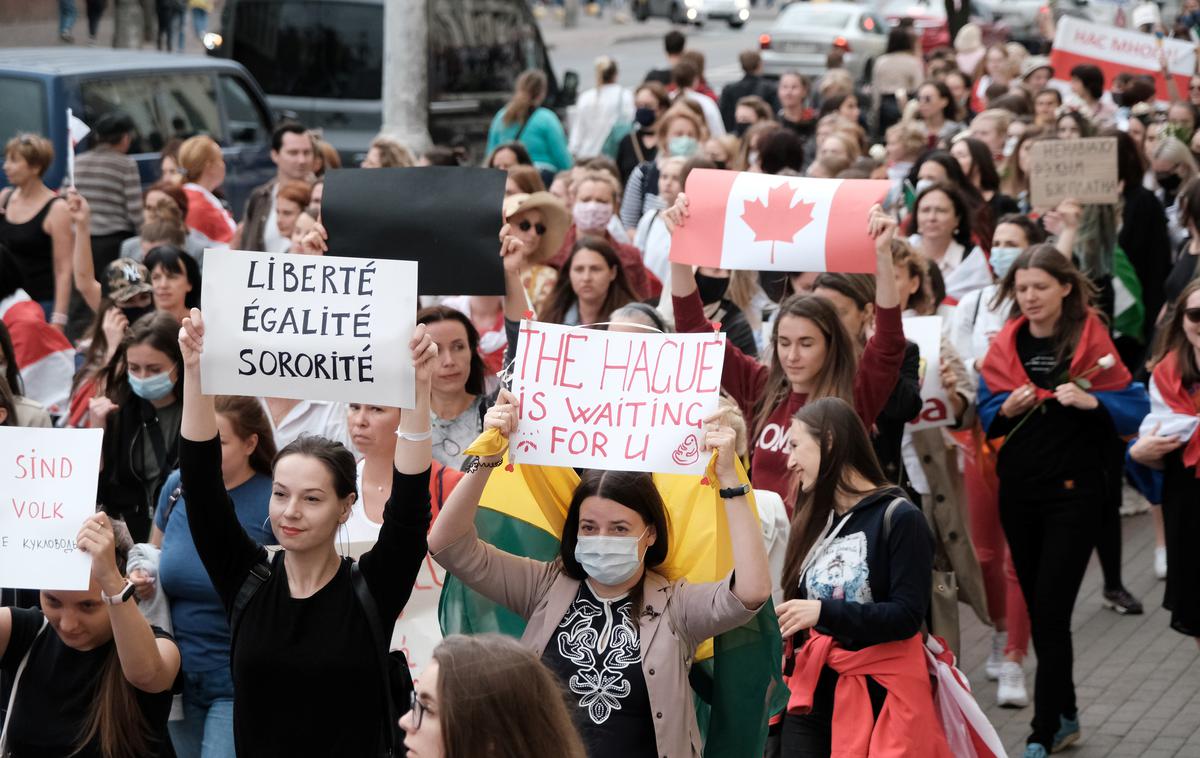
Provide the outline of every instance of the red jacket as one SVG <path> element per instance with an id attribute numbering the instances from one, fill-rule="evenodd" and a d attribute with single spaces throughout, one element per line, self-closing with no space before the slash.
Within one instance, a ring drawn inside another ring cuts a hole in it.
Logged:
<path id="1" fill-rule="evenodd" d="M 865 425 L 870 429 L 886 405 L 899 376 L 906 346 L 899 308 L 880 309 L 876 310 L 876 331 L 868 341 L 859 361 L 854 384 L 854 405 Z M 794 504 L 794 486 L 789 468 L 786 443 L 791 417 L 807 400 L 807 395 L 793 392 L 786 401 L 773 410 L 760 430 L 750 430 L 755 436 L 752 449 L 751 480 L 755 488 L 773 491 L 782 496 L 789 512 Z M 763 393 L 768 379 L 769 367 L 744 353 L 727 341 L 721 386 L 741 408 L 748 425 L 753 425 L 756 402 Z M 687 298 L 673 298 L 676 328 L 679 333 L 706 333 L 712 331 L 712 326 L 705 316 L 698 292 Z"/>
<path id="2" fill-rule="evenodd" d="M 634 292 L 640 300 L 659 300 L 663 287 L 662 283 L 655 274 L 644 266 L 641 252 L 637 247 L 617 242 L 607 230 L 604 238 L 613 248 L 621 262 L 627 280 Z M 556 269 L 561 269 L 577 239 L 577 228 L 572 224 L 557 254 L 546 263 Z"/>
<path id="3" fill-rule="evenodd" d="M 855 652 L 838 647 L 833 638 L 811 630 L 809 639 L 796 655 L 795 668 L 787 683 L 791 692 L 788 713 L 805 714 L 811 710 L 814 691 L 823 668 L 828 666 L 839 674 L 834 696 L 831 758 L 907 758 L 912 755 L 933 758 L 952 758 L 941 723 L 935 713 L 928 668 L 920 634 L 905 640 L 872 645 Z M 878 716 L 874 716 L 867 685 L 868 675 L 889 693 Z"/>

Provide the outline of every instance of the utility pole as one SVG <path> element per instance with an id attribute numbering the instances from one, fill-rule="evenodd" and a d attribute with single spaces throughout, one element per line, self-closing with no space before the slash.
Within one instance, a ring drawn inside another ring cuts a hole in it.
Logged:
<path id="1" fill-rule="evenodd" d="M 382 132 L 398 140 L 417 156 L 431 145 L 428 129 L 428 33 L 427 0 L 384 0 L 384 52 L 382 82 Z"/>
<path id="2" fill-rule="evenodd" d="M 565 28 L 575 28 L 578 24 L 578 19 L 580 8 L 580 0 L 564 0 L 564 11 L 563 22 Z"/>

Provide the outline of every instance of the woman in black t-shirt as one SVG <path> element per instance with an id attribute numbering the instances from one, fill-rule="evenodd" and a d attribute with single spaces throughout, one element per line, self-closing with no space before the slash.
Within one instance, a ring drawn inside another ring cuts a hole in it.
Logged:
<path id="1" fill-rule="evenodd" d="M 8 682 L 17 677 L 0 741 L 0 755 L 16 757 L 144 758 L 168 754 L 165 731 L 172 700 L 171 689 L 181 665 L 177 645 L 165 632 L 149 625 L 133 601 L 134 587 L 124 576 L 128 548 L 132 546 L 128 533 L 100 512 L 84 521 L 75 543 L 92 558 L 90 585 L 85 591 L 43 590 L 40 594 L 41 609 L 0 608 L 0 669 Z"/>
<path id="2" fill-rule="evenodd" d="M 380 665 L 383 652 L 375 640 L 391 638 L 395 620 L 406 605 L 427 549 L 426 534 L 430 521 L 429 470 L 431 457 L 430 386 L 438 350 L 423 324 L 417 326 L 410 345 L 416 377 L 415 408 L 401 414 L 391 490 L 376 544 L 355 562 L 338 554 L 334 540 L 357 499 L 354 457 L 340 444 L 317 436 L 302 436 L 279 452 L 273 464 L 269 518 L 282 550 L 269 560 L 266 551 L 246 534 L 221 479 L 221 450 L 213 398 L 202 394 L 199 358 L 204 349 L 204 327 L 200 311 L 194 308 L 178 334 L 186 378 L 180 449 L 180 471 L 189 527 L 199 556 L 232 622 L 231 666 L 234 689 L 234 737 L 239 756 L 374 756 L 398 747 L 398 716 L 389 715 Z M 370 608 L 360 598 L 363 582 L 374 607 L 376 630 L 371 628 Z"/>

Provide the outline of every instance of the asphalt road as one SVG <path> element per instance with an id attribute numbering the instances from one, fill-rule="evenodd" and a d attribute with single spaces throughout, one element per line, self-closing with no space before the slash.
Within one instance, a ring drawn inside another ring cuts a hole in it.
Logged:
<path id="1" fill-rule="evenodd" d="M 674 26 L 664 19 L 650 19 L 643 23 L 632 20 L 622 23 L 615 22 L 610 13 L 599 19 L 581 15 L 577 29 L 564 29 L 560 20 L 548 13 L 541 19 L 542 35 L 550 49 L 551 64 L 559 75 L 568 70 L 577 71 L 580 77 L 580 92 L 594 84 L 593 63 L 599 55 L 609 55 L 617 60 L 620 83 L 631 88 L 642 82 L 646 71 L 666 66 L 661 39 L 671 28 L 678 28 L 687 35 L 688 45 L 702 52 L 706 58 L 706 78 L 714 89 L 742 77 L 737 55 L 744 49 L 758 48 L 758 36 L 773 23 L 776 13 L 775 9 L 755 9 L 751 18 L 741 29 L 732 29 L 723 21 L 708 22 L 703 26 Z"/>

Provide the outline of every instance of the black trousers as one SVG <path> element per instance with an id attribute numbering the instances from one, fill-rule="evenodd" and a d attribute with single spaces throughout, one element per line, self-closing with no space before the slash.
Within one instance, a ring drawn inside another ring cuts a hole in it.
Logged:
<path id="1" fill-rule="evenodd" d="M 1060 716 L 1075 717 L 1077 710 L 1073 677 L 1073 650 L 1070 624 L 1074 605 L 1092 552 L 1106 503 L 1102 486 L 1088 491 L 1047 493 L 1013 492 L 1000 482 L 999 513 L 1021 589 L 1027 604 L 1031 623 L 1031 636 L 1038 663 L 1035 675 L 1033 733 L 1029 740 L 1049 748 L 1060 725 Z"/>
<path id="2" fill-rule="evenodd" d="M 801 715 L 784 714 L 780 743 L 780 758 L 829 758 L 832 747 L 831 742 L 834 692 L 839 676 L 833 669 L 827 667 L 822 670 L 813 698 L 813 707 L 809 714 Z M 888 692 L 872 678 L 867 676 L 867 687 L 875 718 L 880 714 Z M 868 725 L 854 725 L 854 728 L 866 728 Z"/>

